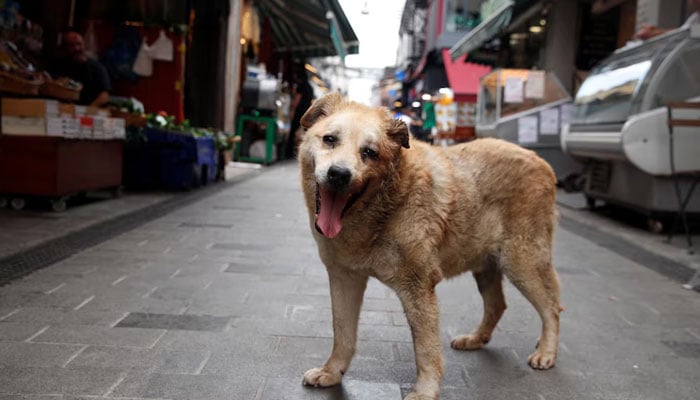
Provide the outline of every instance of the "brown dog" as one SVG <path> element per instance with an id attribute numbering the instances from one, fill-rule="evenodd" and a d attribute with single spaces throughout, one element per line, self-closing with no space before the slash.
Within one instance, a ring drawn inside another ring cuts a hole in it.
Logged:
<path id="1" fill-rule="evenodd" d="M 553 231 L 556 221 L 555 198 L 555 177 L 549 165 L 532 152 L 501 140 L 482 139 L 444 149 L 413 141 L 409 144 L 409 134 L 405 123 L 393 119 L 387 110 L 343 101 L 339 95 L 331 94 L 316 101 L 303 117 L 300 124 L 307 130 L 299 151 L 303 189 L 311 225 L 321 258 L 329 273 L 334 333 L 333 350 L 326 364 L 305 372 L 303 381 L 305 385 L 326 386 L 338 384 L 349 366 L 355 350 L 359 313 L 368 278 L 375 277 L 395 291 L 402 303 L 413 336 L 418 378 L 413 391 L 406 399 L 437 399 L 443 369 L 435 284 L 444 279 L 472 270 L 483 299 L 484 311 L 482 322 L 472 333 L 455 337 L 450 345 L 456 350 L 475 350 L 486 344 L 506 307 L 502 285 L 504 273 L 533 305 L 541 317 L 543 325 L 537 348 L 527 361 L 535 369 L 548 369 L 554 365 L 558 345 L 559 325 L 559 283 L 551 258 Z"/>

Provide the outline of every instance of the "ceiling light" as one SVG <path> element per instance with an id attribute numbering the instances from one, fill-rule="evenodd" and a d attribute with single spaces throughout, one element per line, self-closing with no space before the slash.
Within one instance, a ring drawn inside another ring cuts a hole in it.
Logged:
<path id="1" fill-rule="evenodd" d="M 310 64 L 306 63 L 304 66 L 305 69 L 310 72 L 316 74 L 318 73 L 317 69 Z"/>
<path id="2" fill-rule="evenodd" d="M 544 29 L 540 26 L 530 26 L 529 29 L 530 32 L 533 33 L 541 33 L 543 30 Z"/>

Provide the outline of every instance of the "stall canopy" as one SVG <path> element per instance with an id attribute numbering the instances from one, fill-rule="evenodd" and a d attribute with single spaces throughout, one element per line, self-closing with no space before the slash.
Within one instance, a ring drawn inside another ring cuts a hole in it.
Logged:
<path id="1" fill-rule="evenodd" d="M 483 44 L 495 36 L 508 26 L 511 20 L 514 1 L 510 0 L 504 2 L 501 6 L 490 15 L 485 18 L 478 26 L 467 33 L 449 50 L 451 57 L 454 60 L 467 53 L 477 49 Z"/>
<path id="2" fill-rule="evenodd" d="M 466 54 L 453 62 L 448 49 L 442 49 L 442 56 L 445 70 L 450 87 L 454 93 L 456 101 L 476 102 L 476 98 L 478 93 L 480 80 L 482 77 L 491 71 L 491 67 L 468 62 L 464 62 Z"/>
<path id="3" fill-rule="evenodd" d="M 282 52 L 305 57 L 340 56 L 342 60 L 347 54 L 357 54 L 359 50 L 359 43 L 357 37 L 337 0 L 258 0 L 257 5 L 262 17 L 267 18 L 270 24 L 275 52 Z"/>

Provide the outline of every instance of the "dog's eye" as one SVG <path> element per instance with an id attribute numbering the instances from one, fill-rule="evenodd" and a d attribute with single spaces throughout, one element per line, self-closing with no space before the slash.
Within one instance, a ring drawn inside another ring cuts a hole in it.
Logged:
<path id="1" fill-rule="evenodd" d="M 361 150 L 361 155 L 363 159 L 370 158 L 368 159 L 376 160 L 378 157 L 378 153 L 374 150 L 370 148 L 366 147 Z"/>
<path id="2" fill-rule="evenodd" d="M 338 140 L 338 139 L 336 136 L 332 135 L 324 135 L 322 139 L 324 143 L 330 146 L 332 146 L 336 144 Z"/>

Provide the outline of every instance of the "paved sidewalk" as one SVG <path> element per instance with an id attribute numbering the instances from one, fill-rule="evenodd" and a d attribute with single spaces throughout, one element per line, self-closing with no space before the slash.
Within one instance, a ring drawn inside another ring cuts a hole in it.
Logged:
<path id="1" fill-rule="evenodd" d="M 399 399 L 409 391 L 415 375 L 410 333 L 396 296 L 373 280 L 366 293 L 361 320 L 358 353 L 341 386 L 324 390 L 301 387 L 301 375 L 306 369 L 320 365 L 330 351 L 332 332 L 327 279 L 311 237 L 299 187 L 297 166 L 284 163 L 88 249 L 0 288 L 0 400 L 74 398 L 299 400 L 304 399 Z M 532 371 L 525 363 L 540 330 L 536 312 L 509 283 L 505 287 L 509 306 L 490 345 L 478 352 L 456 352 L 449 348 L 450 337 L 473 328 L 481 317 L 481 301 L 472 278 L 465 276 L 438 285 L 445 369 L 440 399 L 700 399 L 700 295 L 642 265 L 599 244 L 569 222 L 556 231 L 555 260 L 562 283 L 562 341 L 557 367 L 546 372 Z"/>
<path id="2" fill-rule="evenodd" d="M 86 228 L 93 225 L 119 217 L 162 202 L 177 196 L 177 193 L 164 192 L 160 193 L 130 193 L 126 196 L 114 198 L 107 192 L 92 193 L 89 198 L 76 201 L 70 200 L 68 209 L 64 212 L 53 212 L 48 209 L 48 202 L 31 202 L 25 210 L 18 211 L 7 208 L 0 208 L 0 259 L 31 248 L 51 240 Z M 72 206 L 77 203 L 81 205 Z"/>

